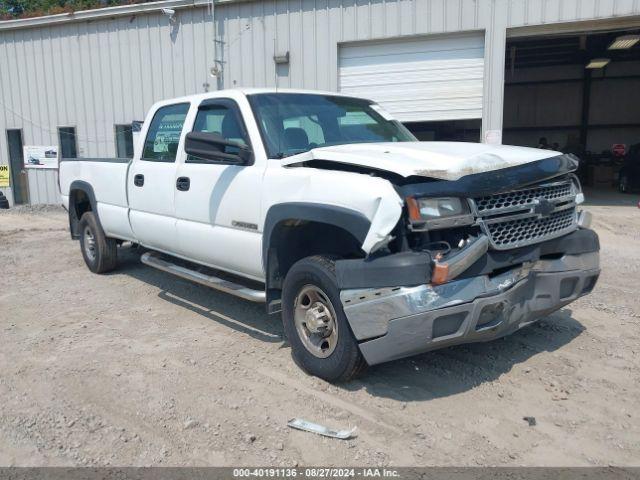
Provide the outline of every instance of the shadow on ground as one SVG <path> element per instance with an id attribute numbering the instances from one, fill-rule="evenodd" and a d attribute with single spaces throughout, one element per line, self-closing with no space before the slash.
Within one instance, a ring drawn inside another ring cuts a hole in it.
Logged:
<path id="1" fill-rule="evenodd" d="M 263 304 L 251 303 L 180 278 L 145 265 L 140 262 L 140 256 L 146 250 L 142 249 L 121 248 L 118 253 L 119 268 L 113 274 L 125 274 L 143 282 L 153 285 L 161 290 L 158 296 L 163 300 L 200 315 L 211 320 L 248 335 L 259 340 L 273 343 L 282 342 L 284 337 L 280 315 L 267 315 Z"/>
<path id="2" fill-rule="evenodd" d="M 359 378 L 340 387 L 349 391 L 366 390 L 369 394 L 405 402 L 422 401 L 445 397 L 470 390 L 485 382 L 492 382 L 519 364 L 540 353 L 554 351 L 569 343 L 586 329 L 572 317 L 571 309 L 564 309 L 507 337 L 490 342 L 456 346 L 372 367 Z M 114 274 L 126 274 L 160 289 L 159 298 L 262 341 L 274 343 L 284 343 L 284 335 L 280 315 L 266 315 L 263 304 L 254 304 L 178 278 L 141 264 L 139 258 L 142 251 L 135 249 L 122 249 L 119 253 L 120 269 Z"/>

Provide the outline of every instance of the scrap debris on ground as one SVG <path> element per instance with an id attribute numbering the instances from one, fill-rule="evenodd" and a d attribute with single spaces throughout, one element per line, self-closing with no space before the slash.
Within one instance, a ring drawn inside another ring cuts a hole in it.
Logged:
<path id="1" fill-rule="evenodd" d="M 593 294 L 511 336 L 489 343 L 459 346 L 371 368 L 361 379 L 338 387 L 306 375 L 292 362 L 278 316 L 265 315 L 263 308 L 142 266 L 135 250 L 123 250 L 118 271 L 102 276 L 91 274 L 84 265 L 77 242 L 70 241 L 66 213 L 54 207 L 0 211 L 0 457 L 0 465 L 279 465 L 370 465 L 411 466 L 434 465 L 637 465 L 640 458 L 640 425 L 637 401 L 640 395 L 640 215 L 637 196 L 588 195 L 602 246 L 602 276 Z M 293 416 L 328 425 L 358 425 L 358 437 L 340 442 L 286 427 Z M 536 428 L 529 427 L 524 416 L 536 417 Z"/>
<path id="2" fill-rule="evenodd" d="M 349 429 L 334 430 L 322 425 L 311 422 L 299 418 L 295 418 L 286 423 L 289 427 L 300 430 L 328 437 L 345 440 L 353 437 L 357 429 L 357 426 Z"/>

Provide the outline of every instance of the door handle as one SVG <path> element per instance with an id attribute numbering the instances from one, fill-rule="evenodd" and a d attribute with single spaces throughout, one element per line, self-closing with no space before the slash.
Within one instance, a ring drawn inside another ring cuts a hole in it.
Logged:
<path id="1" fill-rule="evenodd" d="M 144 175 L 140 174 L 136 174 L 134 177 L 134 185 L 138 187 L 142 187 L 144 184 Z"/>
<path id="2" fill-rule="evenodd" d="M 182 191 L 188 191 L 190 187 L 190 178 L 186 177 L 179 177 L 176 182 L 176 186 L 177 190 Z"/>

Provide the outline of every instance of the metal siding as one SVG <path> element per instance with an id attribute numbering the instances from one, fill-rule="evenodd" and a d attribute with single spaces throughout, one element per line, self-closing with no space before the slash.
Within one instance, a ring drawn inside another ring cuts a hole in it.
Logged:
<path id="1" fill-rule="evenodd" d="M 155 102 L 165 98 L 203 92 L 203 83 L 213 82 L 208 72 L 213 64 L 213 25 L 206 7 L 181 9 L 176 12 L 177 24 L 171 25 L 166 16 L 156 13 L 110 19 L 58 24 L 34 28 L 0 31 L 0 63 L 7 67 L 0 69 L 0 100 L 3 112 L 0 116 L 0 163 L 8 164 L 8 150 L 6 142 L 6 128 L 22 128 L 24 145 L 58 145 L 57 127 L 62 126 L 75 126 L 78 139 L 78 156 L 115 156 L 114 125 L 143 119 L 148 109 Z M 29 169 L 28 174 L 30 203 L 60 203 L 56 171 Z M 9 189 L 2 189 L 11 197 Z"/>
<path id="2" fill-rule="evenodd" d="M 508 18 L 507 27 L 511 28 L 524 26 L 583 21 L 590 20 L 607 19 L 618 16 L 640 15 L 640 3 L 636 0 L 507 0 L 506 8 Z"/>
<path id="3" fill-rule="evenodd" d="M 13 122 L 13 113 L 8 109 L 13 107 L 13 98 L 9 91 L 0 87 L 0 110 L 2 110 L 2 116 L 0 116 L 0 121 L 4 125 L 8 125 L 10 117 Z M 8 54 L 7 48 L 4 47 L 1 36 L 0 39 L 0 65 L 8 66 L 5 68 L 0 68 L 0 86 L 8 84 L 11 71 L 9 67 Z M 5 155 L 0 155 L 0 165 L 5 165 L 9 164 L 8 153 L 8 147 L 7 143 L 6 132 L 0 132 L 0 151 L 7 152 Z M 11 205 L 13 204 L 13 195 L 10 187 L 0 187 L 0 191 L 8 198 Z"/>
<path id="4" fill-rule="evenodd" d="M 290 52 L 290 63 L 288 67 L 278 66 L 278 86 L 285 87 L 337 90 L 337 77 L 338 45 L 347 42 L 391 38 L 416 35 L 484 29 L 478 16 L 493 4 L 491 0 L 272 0 L 261 2 L 222 4 L 216 7 L 219 38 L 224 41 L 225 59 L 224 88 L 232 88 L 238 86 L 275 86 L 273 51 L 274 43 L 278 53 Z M 253 20 L 249 22 L 249 28 L 242 28 L 250 15 Z M 259 27 L 256 27 L 256 15 L 260 15 Z M 240 42 L 244 48 L 237 47 Z"/>
<path id="5" fill-rule="evenodd" d="M 57 170 L 33 169 L 28 169 L 29 200 L 31 204 L 58 204 L 61 202 L 58 186 Z"/>
<path id="6" fill-rule="evenodd" d="M 78 134 L 78 154 L 89 156 L 115 155 L 113 125 L 142 119 L 152 103 L 163 98 L 201 92 L 206 84 L 215 90 L 217 81 L 208 74 L 214 59 L 213 27 L 208 8 L 182 5 L 176 9 L 177 26 L 172 24 L 150 4 L 126 7 L 128 15 L 71 21 L 57 17 L 43 26 L 0 30 L 0 63 L 6 66 L 0 73 L 0 100 L 3 104 L 3 113 L 0 117 L 0 163 L 8 163 L 5 133 L 6 128 L 22 128 L 25 144 L 57 144 L 57 126 L 75 126 Z M 485 30 L 485 59 L 483 105 L 483 130 L 501 129 L 504 73 L 504 45 L 507 29 L 536 25 L 586 21 L 640 14 L 640 0 L 266 0 L 262 1 L 221 3 L 216 5 L 216 25 L 224 69 L 220 84 L 226 88 L 237 86 L 275 86 L 286 86 L 328 90 L 338 90 L 338 51 L 340 43 L 459 31 Z M 55 183 L 55 171 L 44 171 L 30 176 L 32 202 L 59 202 L 51 187 Z M 273 61 L 274 45 L 277 53 L 290 52 L 290 65 L 276 67 Z"/>

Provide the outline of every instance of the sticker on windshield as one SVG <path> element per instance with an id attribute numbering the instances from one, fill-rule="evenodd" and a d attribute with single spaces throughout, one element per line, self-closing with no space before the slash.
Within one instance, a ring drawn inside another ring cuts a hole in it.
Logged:
<path id="1" fill-rule="evenodd" d="M 395 120 L 393 116 L 385 110 L 379 105 L 377 104 L 371 104 L 371 108 L 379 114 L 386 120 L 391 121 Z"/>

